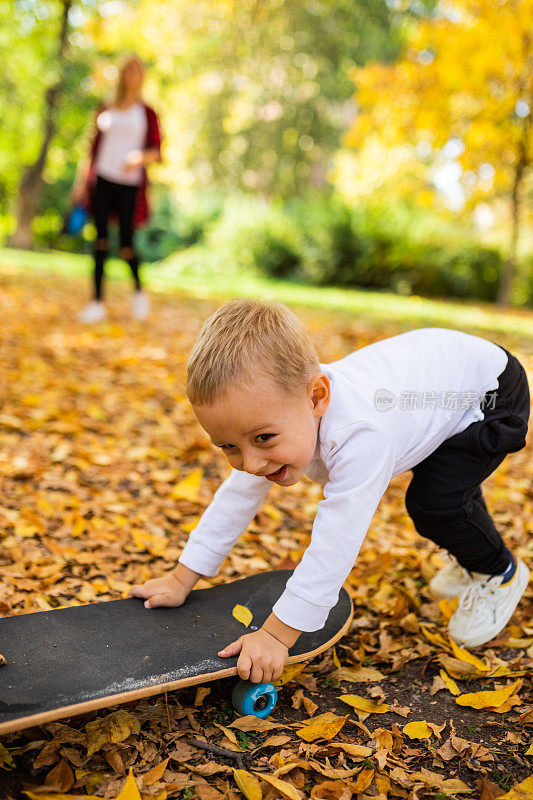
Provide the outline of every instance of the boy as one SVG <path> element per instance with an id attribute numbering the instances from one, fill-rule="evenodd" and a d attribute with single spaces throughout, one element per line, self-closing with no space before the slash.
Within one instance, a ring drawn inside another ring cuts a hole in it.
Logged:
<path id="1" fill-rule="evenodd" d="M 198 421 L 224 453 L 233 469 L 216 494 L 184 548 L 177 567 L 167 575 L 132 588 L 130 595 L 144 598 L 146 607 L 181 605 L 201 575 L 214 576 L 238 537 L 253 519 L 272 483 L 290 487 L 305 474 L 324 485 L 324 500 L 319 502 L 310 544 L 261 630 L 242 636 L 219 653 L 221 657 L 237 656 L 240 677 L 263 683 L 279 678 L 290 648 L 301 632 L 321 629 L 353 565 L 378 504 L 392 477 L 407 470 L 413 470 L 405 504 L 418 532 L 448 550 L 456 559 L 435 576 L 430 585 L 436 594 L 460 597 L 448 629 L 455 640 L 470 648 L 487 642 L 505 627 L 526 588 L 530 574 L 524 563 L 507 550 L 485 506 L 480 485 L 509 453 L 524 448 L 530 407 L 526 374 L 516 358 L 494 343 L 457 331 L 435 328 L 415 330 L 367 346 L 330 365 L 320 365 L 308 334 L 294 314 L 282 305 L 237 298 L 217 310 L 204 324 L 188 362 L 187 392 Z"/>

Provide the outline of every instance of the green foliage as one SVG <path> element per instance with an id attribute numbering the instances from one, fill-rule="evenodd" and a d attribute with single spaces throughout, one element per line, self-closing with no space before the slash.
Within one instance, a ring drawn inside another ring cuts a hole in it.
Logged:
<path id="1" fill-rule="evenodd" d="M 277 278 L 293 277 L 301 263 L 301 255 L 304 244 L 295 220 L 285 213 L 279 204 L 268 204 L 264 200 L 239 197 L 228 203 L 223 217 L 207 238 L 206 247 L 225 254 L 227 261 L 237 268 L 256 270 Z"/>
<path id="2" fill-rule="evenodd" d="M 153 210 L 149 222 L 136 233 L 136 246 L 141 260 L 149 262 L 160 261 L 176 251 L 194 245 L 202 239 L 207 230 L 222 212 L 222 199 L 214 194 L 197 195 L 181 203 L 177 203 L 167 186 L 154 187 L 151 198 Z"/>
<path id="3" fill-rule="evenodd" d="M 487 301 L 495 300 L 503 262 L 499 250 L 481 245 L 473 235 L 465 236 L 463 229 L 451 231 L 449 225 L 438 233 L 435 219 L 419 226 L 415 236 L 409 222 L 409 213 L 403 209 L 398 220 L 394 209 L 367 207 L 352 209 L 336 196 L 289 202 L 284 205 L 248 198 L 229 201 L 223 215 L 204 240 L 204 258 L 210 261 L 212 252 L 230 269 L 258 271 L 276 278 L 297 280 L 309 284 L 389 290 L 402 294 L 451 297 L 469 297 Z M 531 298 L 531 287 L 527 287 L 526 297 Z"/>

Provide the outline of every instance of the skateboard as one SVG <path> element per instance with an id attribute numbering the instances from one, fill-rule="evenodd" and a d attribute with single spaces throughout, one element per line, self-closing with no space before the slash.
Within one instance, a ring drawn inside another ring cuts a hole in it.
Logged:
<path id="1" fill-rule="evenodd" d="M 0 651 L 8 662 L 0 668 L 0 734 L 6 733 L 160 693 L 235 675 L 237 658 L 219 659 L 217 652 L 238 637 L 259 628 L 270 614 L 272 607 L 283 591 L 292 570 L 264 572 L 224 585 L 192 591 L 183 607 L 145 609 L 143 601 L 137 598 L 96 603 L 8 617 L 0 619 Z M 322 630 L 302 634 L 290 651 L 288 663 L 307 660 L 332 646 L 349 628 L 353 613 L 349 594 L 343 589 Z M 266 717 L 276 705 L 276 688 L 271 684 L 257 684 L 241 681 L 234 688 L 232 700 L 239 713 Z M 248 627 L 233 617 L 235 605 L 245 606 L 254 615 Z"/>

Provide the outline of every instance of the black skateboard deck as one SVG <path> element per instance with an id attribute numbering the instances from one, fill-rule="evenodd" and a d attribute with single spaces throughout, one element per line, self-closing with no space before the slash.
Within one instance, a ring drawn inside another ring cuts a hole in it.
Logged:
<path id="1" fill-rule="evenodd" d="M 183 607 L 147 609 L 139 598 L 96 603 L 10 617 L 0 618 L 0 651 L 8 661 L 0 670 L 0 735 L 9 732 L 171 690 L 236 674 L 237 658 L 220 659 L 216 653 L 239 636 L 263 625 L 291 574 L 290 569 L 263 573 L 211 588 L 192 591 Z M 330 647 L 348 630 L 352 617 L 351 600 L 342 588 L 337 605 L 331 610 L 324 629 L 310 633 L 303 633 L 290 651 L 288 663 L 306 660 Z M 231 614 L 237 603 L 246 607 L 254 614 L 248 629 Z"/>

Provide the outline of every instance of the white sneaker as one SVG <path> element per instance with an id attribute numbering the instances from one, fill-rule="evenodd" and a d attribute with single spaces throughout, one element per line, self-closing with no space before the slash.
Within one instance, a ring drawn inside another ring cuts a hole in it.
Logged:
<path id="1" fill-rule="evenodd" d="M 487 577 L 479 573 L 470 572 L 460 565 L 458 561 L 452 556 L 448 555 L 450 563 L 436 573 L 429 583 L 430 590 L 436 595 L 440 597 L 452 598 L 457 596 L 470 586 L 474 580 Z"/>
<path id="2" fill-rule="evenodd" d="M 516 559 L 516 569 L 513 579 L 502 585 L 503 575 L 483 575 L 482 579 L 474 580 L 459 596 L 458 606 L 449 623 L 449 634 L 456 643 L 469 647 L 476 647 L 487 642 L 501 632 L 510 619 L 528 584 L 529 572 L 526 566 L 520 559 Z"/>
<path id="3" fill-rule="evenodd" d="M 104 303 L 101 301 L 93 300 L 86 305 L 79 314 L 78 317 L 79 321 L 85 323 L 97 323 L 107 318 L 107 312 Z"/>
<path id="4" fill-rule="evenodd" d="M 142 290 L 135 292 L 132 301 L 132 316 L 138 320 L 145 320 L 148 316 L 150 312 L 150 299 L 148 294 Z"/>

